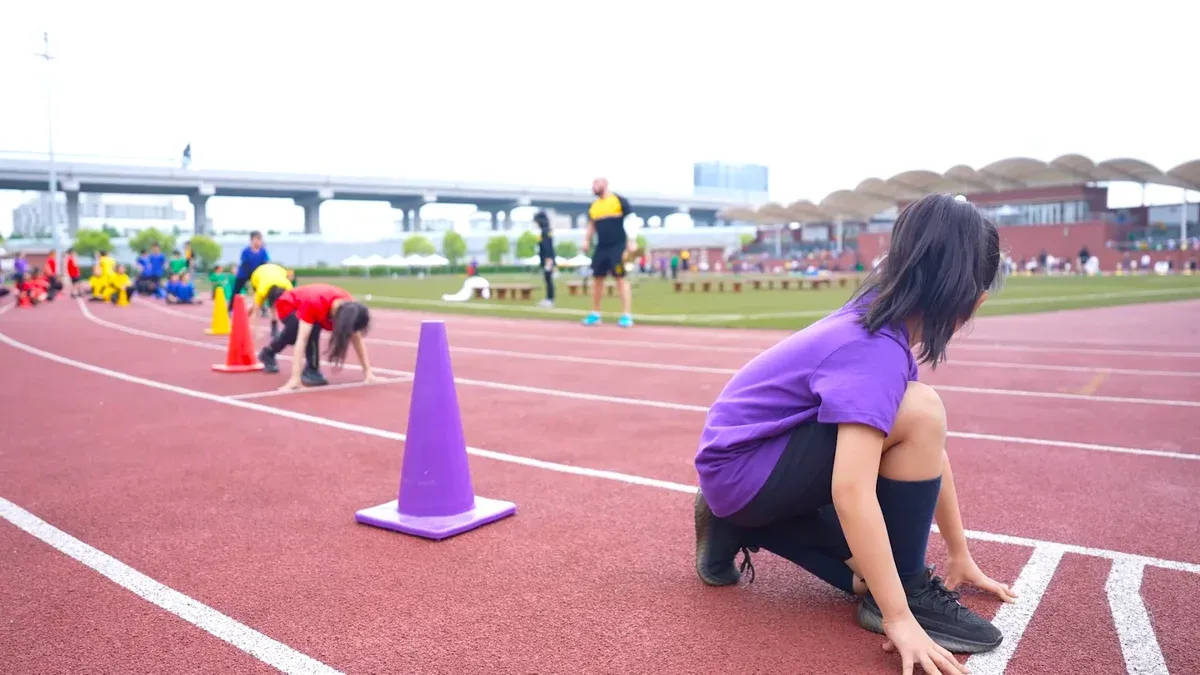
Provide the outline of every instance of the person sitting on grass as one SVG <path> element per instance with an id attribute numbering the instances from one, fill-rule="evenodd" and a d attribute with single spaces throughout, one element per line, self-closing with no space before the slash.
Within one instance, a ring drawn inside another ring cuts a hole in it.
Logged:
<path id="1" fill-rule="evenodd" d="M 375 382 L 363 338 L 371 323 L 367 306 L 353 300 L 352 296 L 342 288 L 326 284 L 313 284 L 285 291 L 275 286 L 267 293 L 283 328 L 269 345 L 260 350 L 258 357 L 267 373 L 280 372 L 275 357 L 288 346 L 305 344 L 304 359 L 294 355 L 290 378 L 279 390 L 285 391 L 307 386 L 320 386 L 328 383 L 320 371 L 320 357 L 319 338 L 322 330 L 330 331 L 328 357 L 336 369 L 342 367 L 349 345 L 353 346 L 364 373 L 364 382 Z"/>
<path id="2" fill-rule="evenodd" d="M 169 304 L 200 304 L 200 300 L 196 295 L 195 288 L 189 273 L 185 272 L 182 274 L 172 274 L 166 286 L 166 302 Z"/>
<path id="3" fill-rule="evenodd" d="M 927 673 L 958 674 L 964 670 L 950 652 L 983 652 L 996 648 L 1003 639 L 998 628 L 959 603 L 953 588 L 965 581 L 1011 602 L 1016 594 L 981 571 L 969 553 L 945 443 L 947 432 L 945 409 L 935 389 L 918 382 L 918 362 L 938 366 L 954 333 L 967 323 L 1001 280 L 999 231 L 973 205 L 949 195 L 934 194 L 909 204 L 896 220 L 887 257 L 843 308 L 767 349 L 733 376 L 709 411 L 695 460 L 700 486 L 694 509 L 696 572 L 703 582 L 716 586 L 736 584 L 744 571 L 753 580 L 749 553 L 764 548 L 804 568 L 833 587 L 861 597 L 856 614 L 860 627 L 886 636 L 884 650 L 898 652 L 906 674 L 918 663 Z M 936 519 L 950 560 L 945 580 L 934 575 L 925 558 L 932 520 Z M 740 570 L 734 564 L 739 550 L 745 555 Z"/>

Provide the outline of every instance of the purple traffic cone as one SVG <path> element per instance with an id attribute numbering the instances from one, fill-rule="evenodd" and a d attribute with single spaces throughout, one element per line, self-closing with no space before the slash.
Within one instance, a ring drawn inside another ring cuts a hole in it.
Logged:
<path id="1" fill-rule="evenodd" d="M 449 537 L 514 514 L 517 507 L 513 503 L 479 497 L 474 494 L 453 375 L 445 324 L 441 321 L 423 321 L 421 326 L 398 499 L 384 504 L 358 511 L 355 517 L 361 523 L 436 540 Z"/>

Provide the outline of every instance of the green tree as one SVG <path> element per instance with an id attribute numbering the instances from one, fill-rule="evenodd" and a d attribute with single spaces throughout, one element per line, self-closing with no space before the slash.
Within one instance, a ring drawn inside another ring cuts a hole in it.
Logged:
<path id="1" fill-rule="evenodd" d="M 221 246 L 210 237 L 202 235 L 195 235 L 189 240 L 193 255 L 199 262 L 200 269 L 209 269 L 219 261 L 222 251 Z"/>
<path id="2" fill-rule="evenodd" d="M 449 230 L 444 234 L 442 245 L 442 255 L 449 261 L 450 265 L 457 265 L 462 259 L 466 257 L 467 249 L 467 245 L 465 240 L 462 235 L 455 231 Z"/>
<path id="3" fill-rule="evenodd" d="M 648 241 L 645 236 L 638 234 L 635 240 L 638 252 L 643 254 L 649 252 L 649 246 Z"/>
<path id="4" fill-rule="evenodd" d="M 175 237 L 170 234 L 162 232 L 155 228 L 148 228 L 139 232 L 128 241 L 130 247 L 135 253 L 145 250 L 149 250 L 151 246 L 156 244 L 165 252 L 169 254 L 175 248 Z"/>
<path id="5" fill-rule="evenodd" d="M 566 258 L 570 258 L 575 256 L 579 253 L 578 245 L 572 241 L 564 241 L 555 245 L 557 255 Z"/>
<path id="6" fill-rule="evenodd" d="M 107 234 L 111 238 L 120 238 L 122 235 L 120 231 L 113 227 L 105 223 L 102 227 L 102 231 Z"/>
<path id="7" fill-rule="evenodd" d="M 744 248 L 755 242 L 757 238 L 754 234 L 745 233 L 740 236 L 741 247 Z"/>
<path id="8" fill-rule="evenodd" d="M 406 256 L 415 254 L 428 256 L 436 252 L 436 248 L 432 242 L 424 236 L 418 235 L 413 235 L 406 238 L 403 243 L 403 252 Z"/>
<path id="9" fill-rule="evenodd" d="M 531 257 L 537 254 L 539 240 L 538 236 L 531 231 L 526 231 L 521 234 L 516 243 L 516 255 L 519 259 L 523 259 Z"/>
<path id="10" fill-rule="evenodd" d="M 500 263 L 509 252 L 511 248 L 511 243 L 507 236 L 503 235 L 497 235 L 490 238 L 487 242 L 487 254 L 489 262 L 496 264 Z"/>
<path id="11" fill-rule="evenodd" d="M 73 247 L 78 255 L 88 257 L 93 257 L 101 250 L 108 251 L 112 250 L 110 238 L 109 234 L 103 230 L 85 229 L 81 229 L 77 233 Z"/>

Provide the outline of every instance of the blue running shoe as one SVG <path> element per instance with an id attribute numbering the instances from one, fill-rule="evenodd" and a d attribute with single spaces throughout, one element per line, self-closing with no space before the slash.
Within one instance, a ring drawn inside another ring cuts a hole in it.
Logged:
<path id="1" fill-rule="evenodd" d="M 631 315 L 625 314 L 618 320 L 618 325 L 623 328 L 628 328 L 633 327 L 634 323 Z"/>
<path id="2" fill-rule="evenodd" d="M 582 325 L 587 326 L 592 326 L 600 324 L 602 319 L 600 314 L 596 312 L 592 312 L 582 321 Z"/>

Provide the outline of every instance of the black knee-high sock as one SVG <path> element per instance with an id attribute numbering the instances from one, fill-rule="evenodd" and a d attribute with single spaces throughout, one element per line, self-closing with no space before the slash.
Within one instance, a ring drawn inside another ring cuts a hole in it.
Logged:
<path id="1" fill-rule="evenodd" d="M 309 369 L 315 371 L 319 371 L 320 367 L 320 346 L 319 339 L 316 339 L 318 334 L 314 332 L 307 343 L 305 352 L 306 358 L 306 364 Z"/>
<path id="2" fill-rule="evenodd" d="M 898 573 L 903 582 L 924 573 L 926 566 L 926 551 L 931 527 L 941 485 L 941 477 L 923 481 L 898 481 L 879 476 L 877 484 L 877 496 L 883 515 Z"/>
<path id="3" fill-rule="evenodd" d="M 848 593 L 853 593 L 853 572 L 844 562 L 852 557 L 834 509 L 831 505 L 808 517 L 748 530 L 745 539 L 751 543 L 793 562 L 831 585 Z"/>

